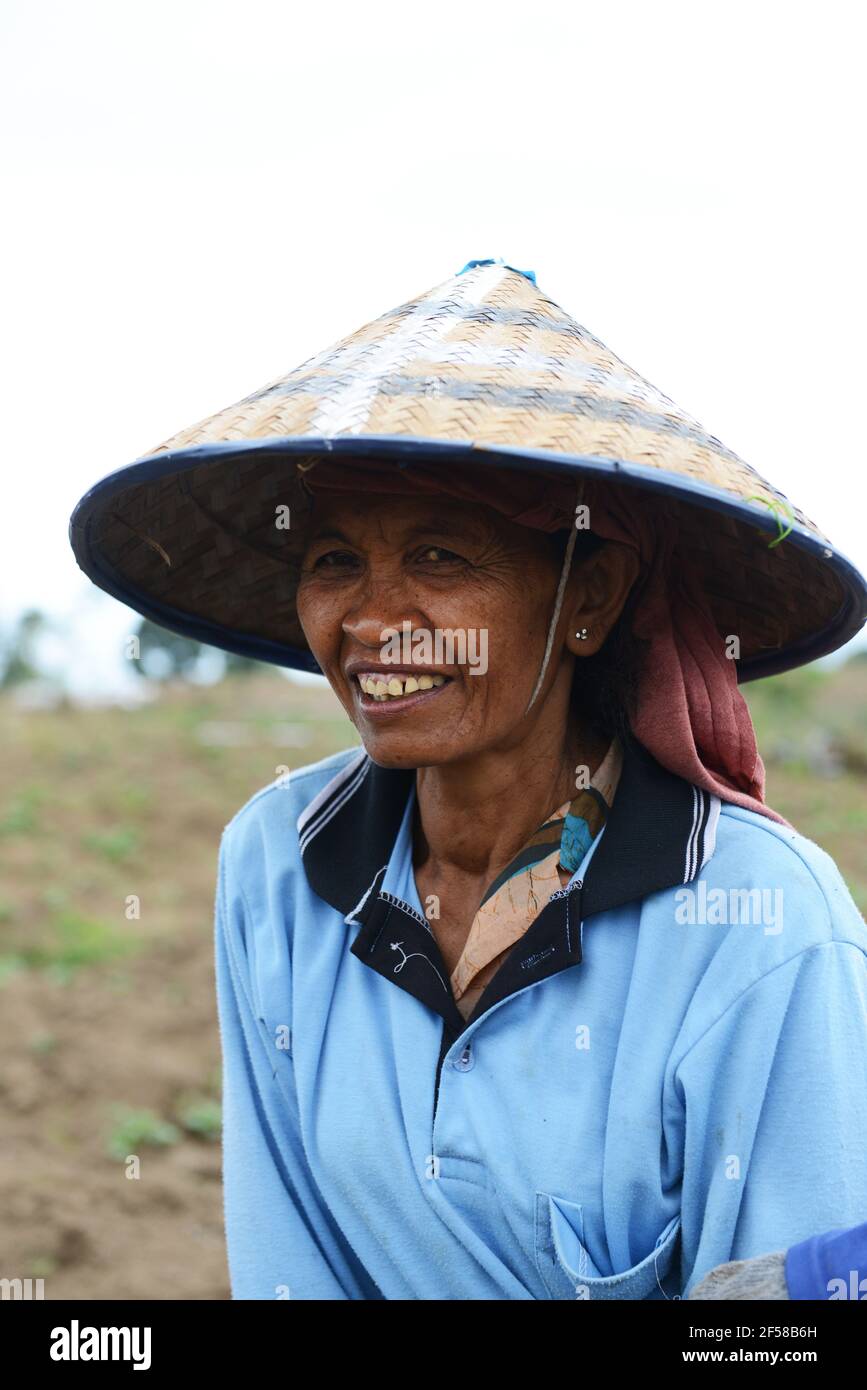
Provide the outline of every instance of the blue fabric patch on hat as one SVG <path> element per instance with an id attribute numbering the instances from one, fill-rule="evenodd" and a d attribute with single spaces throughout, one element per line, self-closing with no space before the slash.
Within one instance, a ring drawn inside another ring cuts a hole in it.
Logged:
<path id="1" fill-rule="evenodd" d="M 468 261 L 461 270 L 457 272 L 458 276 L 473 268 L 478 266 L 493 265 L 501 265 L 522 275 L 536 285 L 536 275 L 534 271 L 530 270 L 523 270 L 516 267 L 505 262 L 501 256 L 497 258 L 477 259 Z"/>

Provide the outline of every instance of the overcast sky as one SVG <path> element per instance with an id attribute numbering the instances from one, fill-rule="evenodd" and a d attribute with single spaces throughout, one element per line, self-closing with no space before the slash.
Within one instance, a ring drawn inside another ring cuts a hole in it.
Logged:
<path id="1" fill-rule="evenodd" d="M 495 256 L 536 272 L 540 288 L 785 492 L 866 570 L 864 164 L 867 107 L 857 6 L 850 3 L 554 3 L 318 4 L 130 0 L 3 0 L 0 18 L 4 214 L 2 220 L 3 503 L 0 512 L 0 617 L 35 604 L 74 622 L 80 661 L 91 670 L 115 662 L 115 636 L 130 629 L 130 612 L 92 590 L 75 565 L 66 537 L 69 512 L 88 486 L 181 428 L 233 402 L 364 323 L 455 273 L 469 258 Z"/>

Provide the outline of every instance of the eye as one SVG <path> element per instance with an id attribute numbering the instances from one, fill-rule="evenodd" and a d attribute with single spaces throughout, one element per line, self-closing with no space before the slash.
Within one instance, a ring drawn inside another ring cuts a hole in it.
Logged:
<path id="1" fill-rule="evenodd" d="M 357 566 L 358 560 L 355 555 L 347 551 L 332 550 L 324 553 L 311 562 L 310 569 L 314 571 L 323 571 L 330 572 L 351 570 Z"/>
<path id="2" fill-rule="evenodd" d="M 422 548 L 417 557 L 422 563 L 440 564 L 444 563 L 451 564 L 457 563 L 461 564 L 465 563 L 462 557 L 452 551 L 438 545 L 430 545 Z"/>

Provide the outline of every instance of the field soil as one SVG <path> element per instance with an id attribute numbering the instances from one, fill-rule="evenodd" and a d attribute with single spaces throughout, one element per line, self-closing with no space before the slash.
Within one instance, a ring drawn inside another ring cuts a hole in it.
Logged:
<path id="1" fill-rule="evenodd" d="M 297 688 L 277 674 L 236 678 L 205 690 L 185 685 L 165 691 L 155 703 L 133 711 L 65 709 L 23 713 L 9 698 L 0 702 L 4 762 L 0 787 L 0 1090 L 0 1278 L 43 1278 L 45 1299 L 221 1299 L 229 1297 L 224 1241 L 219 1139 L 220 1061 L 213 965 L 213 910 L 217 848 L 223 827 L 246 799 L 285 768 L 303 765 L 358 740 L 329 689 Z"/>

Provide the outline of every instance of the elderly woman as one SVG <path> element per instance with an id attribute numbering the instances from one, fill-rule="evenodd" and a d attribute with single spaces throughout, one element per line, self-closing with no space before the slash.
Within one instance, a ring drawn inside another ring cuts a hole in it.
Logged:
<path id="1" fill-rule="evenodd" d="M 97 583 L 157 621 L 236 651 L 325 674 L 363 744 L 265 787 L 233 819 L 222 838 L 217 899 L 216 971 L 224 1067 L 225 1224 L 234 1297 L 264 1299 L 664 1299 L 686 1295 L 714 1266 L 766 1254 L 867 1218 L 867 931 L 831 859 L 764 803 L 764 771 L 737 679 L 785 669 L 841 645 L 865 620 L 865 581 L 781 495 L 537 290 L 533 275 L 496 262 L 471 262 L 462 272 L 97 486 L 78 505 L 71 532 L 79 562 Z"/>

